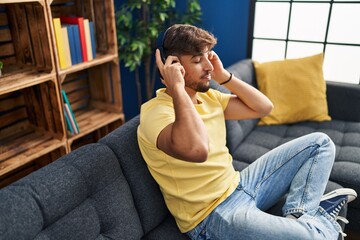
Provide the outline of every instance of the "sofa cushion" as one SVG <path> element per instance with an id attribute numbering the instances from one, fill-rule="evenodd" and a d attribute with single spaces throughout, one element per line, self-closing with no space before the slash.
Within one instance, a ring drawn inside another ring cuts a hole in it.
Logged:
<path id="1" fill-rule="evenodd" d="M 257 82 L 259 90 L 267 96 L 274 104 L 274 108 L 271 113 L 260 120 L 259 124 L 263 125 L 293 123 L 304 121 L 323 121 L 332 119 L 328 114 L 328 110 L 326 96 L 326 84 L 323 75 L 323 53 L 305 58 L 291 59 L 261 63 L 254 62 Z"/>
<path id="2" fill-rule="evenodd" d="M 122 173 L 116 157 L 109 147 L 101 144 L 91 144 L 76 150 L 5 188 L 0 191 L 1 202 L 0 207 L 0 235 L 6 239 L 94 239 L 106 237 L 114 239 L 120 239 L 124 236 L 131 236 L 135 239 L 139 239 L 143 234 L 140 221 L 137 214 L 129 187 Z"/>
<path id="3" fill-rule="evenodd" d="M 100 140 L 99 142 L 107 145 L 113 150 L 117 157 L 123 170 L 124 175 L 128 182 L 131 189 L 131 192 L 134 198 L 135 206 L 139 214 L 144 232 L 146 234 L 162 223 L 169 213 L 158 185 L 152 177 L 142 156 L 138 146 L 137 137 L 137 127 L 139 124 L 139 115 L 124 124 L 123 126 L 115 130 Z"/>

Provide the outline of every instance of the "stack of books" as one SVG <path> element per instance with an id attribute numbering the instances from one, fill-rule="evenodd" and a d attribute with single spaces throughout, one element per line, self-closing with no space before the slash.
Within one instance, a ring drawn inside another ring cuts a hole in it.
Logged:
<path id="1" fill-rule="evenodd" d="M 83 18 L 83 17 L 66 16 L 58 18 L 53 18 L 53 23 L 56 41 L 59 64 L 61 69 L 64 69 L 76 64 L 89 61 L 96 58 L 96 46 L 95 37 L 94 26 L 93 22 Z"/>

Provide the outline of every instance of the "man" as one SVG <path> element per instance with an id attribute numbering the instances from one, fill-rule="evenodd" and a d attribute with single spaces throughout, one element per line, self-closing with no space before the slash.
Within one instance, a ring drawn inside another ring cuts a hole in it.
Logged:
<path id="1" fill-rule="evenodd" d="M 342 206 L 356 197 L 356 192 L 351 189 L 340 189 L 322 197 L 334 161 L 335 149 L 334 145 L 327 135 L 320 133 L 311 134 L 287 143 L 264 155 L 240 173 L 232 167 L 232 158 L 226 146 L 226 137 L 225 120 L 259 118 L 268 114 L 273 108 L 271 101 L 263 94 L 224 69 L 221 61 L 218 56 L 212 49 L 218 41 L 212 34 L 195 26 L 178 24 L 172 26 L 165 32 L 162 49 L 166 59 L 163 63 L 159 50 L 156 51 L 156 62 L 166 88 L 158 90 L 155 98 L 144 104 L 141 109 L 138 136 L 139 147 L 152 175 L 159 185 L 168 208 L 174 217 L 180 230 L 192 239 L 326 239 L 336 239 L 342 231 L 337 221 Z M 283 209 L 283 217 L 271 215 L 264 212 L 286 194 L 288 193 Z M 211 78 L 228 89 L 234 94 L 224 94 L 209 88 Z"/>

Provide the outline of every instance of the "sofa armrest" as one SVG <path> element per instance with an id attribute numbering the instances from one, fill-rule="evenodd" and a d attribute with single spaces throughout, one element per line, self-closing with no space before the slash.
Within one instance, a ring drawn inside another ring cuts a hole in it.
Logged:
<path id="1" fill-rule="evenodd" d="M 343 83 L 327 81 L 327 100 L 328 104 L 329 114 L 333 119 L 339 120 L 360 122 L 360 85 L 347 83 Z"/>

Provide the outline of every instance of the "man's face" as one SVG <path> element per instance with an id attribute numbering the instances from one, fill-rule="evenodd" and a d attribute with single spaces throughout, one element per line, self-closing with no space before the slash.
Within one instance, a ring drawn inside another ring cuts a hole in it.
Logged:
<path id="1" fill-rule="evenodd" d="M 189 88 L 197 92 L 204 92 L 208 91 L 210 87 L 211 73 L 213 70 L 213 66 L 208 58 L 209 54 L 209 50 L 205 49 L 204 51 L 196 55 L 183 55 L 179 57 L 180 61 L 185 70 L 185 87 Z"/>

